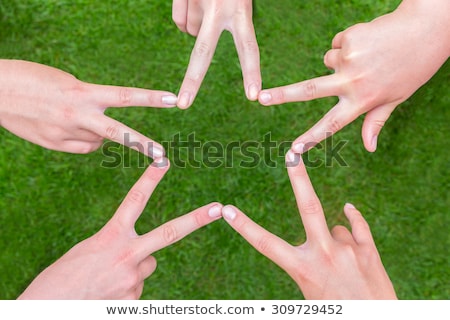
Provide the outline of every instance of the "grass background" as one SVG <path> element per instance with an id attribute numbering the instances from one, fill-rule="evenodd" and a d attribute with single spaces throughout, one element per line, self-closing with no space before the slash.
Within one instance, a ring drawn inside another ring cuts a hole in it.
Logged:
<path id="1" fill-rule="evenodd" d="M 311 178 L 324 207 L 330 225 L 345 223 L 342 208 L 345 202 L 352 202 L 362 211 L 370 225 L 386 268 L 401 299 L 446 299 L 450 298 L 449 237 L 449 109 L 450 97 L 448 93 L 450 66 L 447 62 L 434 77 L 410 99 L 397 108 L 382 131 L 377 152 L 371 155 L 363 149 L 360 133 L 363 116 L 333 137 L 334 141 L 349 140 L 341 154 L 349 166 L 324 166 L 309 169 Z M 83 81 L 177 91 L 182 81 L 195 39 L 178 31 L 171 19 L 171 0 L 102 1 L 10 0 L 0 2 L 0 58 L 28 60 L 50 65 L 72 73 Z M 77 243 L 98 231 L 112 215 L 127 192 L 144 170 L 145 162 L 136 152 L 121 148 L 131 165 L 109 169 L 100 167 L 104 156 L 100 150 L 88 155 L 75 155 L 50 151 L 31 144 L 1 129 L 0 134 L 0 299 L 15 299 L 37 274 Z M 194 105 L 186 111 L 137 108 L 108 110 L 108 114 L 159 142 L 168 141 L 179 132 L 182 137 L 194 132 L 199 141 L 216 141 L 226 144 L 232 141 L 261 141 L 264 135 L 270 132 L 274 141 L 291 141 L 313 125 L 337 100 L 333 98 L 266 108 L 245 99 L 240 68 L 230 33 L 224 33 L 219 43 L 214 59 Z M 275 265 L 257 252 L 223 222 L 219 221 L 202 229 L 176 244 L 157 253 L 158 269 L 146 282 L 142 299 L 301 299 L 302 295 L 293 281 Z M 260 163 L 256 168 L 178 168 L 174 165 L 156 190 L 137 226 L 138 232 L 145 232 L 171 219 L 212 201 L 235 204 L 261 225 L 292 243 L 301 243 L 305 237 L 285 169 L 283 156 L 274 157 L 277 165 L 270 167 Z M 258 0 L 254 22 L 260 47 L 264 88 L 286 84 L 328 73 L 321 60 L 336 33 L 358 22 L 368 21 L 394 9 L 400 1 L 349 0 L 345 2 L 284 0 L 280 1 Z M 323 149 L 310 151 L 310 157 L 322 161 L 326 156 Z M 235 153 L 235 161 L 243 157 Z M 167 155 L 172 159 L 173 149 Z"/>

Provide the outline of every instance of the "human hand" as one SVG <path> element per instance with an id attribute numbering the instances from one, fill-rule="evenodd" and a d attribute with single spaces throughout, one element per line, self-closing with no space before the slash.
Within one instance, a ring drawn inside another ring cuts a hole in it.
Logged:
<path id="1" fill-rule="evenodd" d="M 297 101 L 306 101 L 329 96 L 339 96 L 339 102 L 318 122 L 292 143 L 295 152 L 306 151 L 332 134 L 336 133 L 359 116 L 366 113 L 362 129 L 362 137 L 365 148 L 370 152 L 376 151 L 379 133 L 395 108 L 407 99 L 433 76 L 450 55 L 450 21 L 447 16 L 450 11 L 450 2 L 446 0 L 437 2 L 426 1 L 405 1 L 392 13 L 380 17 L 368 23 L 357 24 L 336 35 L 332 42 L 332 49 L 325 54 L 324 62 L 327 67 L 334 70 L 334 74 L 313 79 L 282 87 L 261 91 L 259 97 L 260 104 L 271 105 Z"/>
<path id="2" fill-rule="evenodd" d="M 20 137 L 34 143 L 49 149 L 73 153 L 88 153 L 99 148 L 104 138 L 135 148 L 139 145 L 139 151 L 153 158 L 158 158 L 164 155 L 164 148 L 159 144 L 119 122 L 105 115 L 104 111 L 111 106 L 117 107 L 134 106 L 151 106 L 165 108 L 176 106 L 177 97 L 172 93 L 163 91 L 155 91 L 142 89 L 91 84 L 78 80 L 70 74 L 54 68 L 32 62 L 12 60 L 0 60 L 0 125 Z"/>
<path id="3" fill-rule="evenodd" d="M 228 204 L 221 210 L 225 220 L 253 246 L 261 253 L 271 260 L 288 273 L 298 285 L 306 299 L 323 299 L 327 300 L 346 299 L 396 299 L 396 295 L 391 282 L 383 266 L 368 225 L 358 210 L 349 204 L 345 205 L 344 210 L 352 228 L 351 232 L 343 226 L 337 226 L 329 231 L 321 204 L 311 184 L 305 167 L 299 155 L 289 151 L 287 155 L 287 163 L 288 171 L 307 239 L 305 243 L 299 246 L 293 246 L 255 223 L 237 208 Z"/>
<path id="4" fill-rule="evenodd" d="M 141 296 L 145 279 L 151 275 L 156 269 L 156 260 L 151 254 L 174 243 L 196 230 L 220 218 L 222 205 L 214 202 L 164 224 L 157 228 L 143 235 L 137 235 L 134 227 L 135 223 L 143 211 L 150 196 L 169 167 L 167 159 L 161 159 L 164 166 L 159 163 L 151 165 L 133 187 L 128 194 L 112 218 L 98 233 L 76 245 L 64 255 L 40 274 L 20 296 L 19 299 L 61 299 L 66 300 L 105 299 L 109 300 L 124 299 L 137 299 Z"/>
<path id="5" fill-rule="evenodd" d="M 252 20 L 252 0 L 173 0 L 172 18 L 181 31 L 189 33 L 197 38 L 184 79 L 179 92 L 177 104 L 179 108 L 185 109 L 191 106 L 206 74 L 221 34 L 225 30 L 229 31 L 233 36 L 237 50 L 242 70 L 244 86 L 247 98 L 253 101 L 257 99 L 262 83 L 260 69 L 260 61 L 259 50 Z"/>

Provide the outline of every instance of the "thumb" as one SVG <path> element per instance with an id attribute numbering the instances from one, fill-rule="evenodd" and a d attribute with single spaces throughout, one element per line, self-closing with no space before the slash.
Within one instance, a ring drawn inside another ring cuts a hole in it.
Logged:
<path id="1" fill-rule="evenodd" d="M 387 105 L 383 105 L 369 111 L 366 115 L 363 123 L 362 130 L 362 137 L 364 145 L 367 151 L 371 152 L 375 152 L 377 148 L 378 137 L 381 130 L 395 108 L 396 108 L 397 104 L 389 104 Z"/>

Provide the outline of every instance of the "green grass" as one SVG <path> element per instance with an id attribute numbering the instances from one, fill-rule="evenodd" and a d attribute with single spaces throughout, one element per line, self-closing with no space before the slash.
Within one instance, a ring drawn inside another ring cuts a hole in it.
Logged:
<path id="1" fill-rule="evenodd" d="M 360 136 L 362 117 L 333 137 L 334 141 L 349 140 L 341 154 L 349 166 L 324 166 L 309 169 L 311 178 L 324 207 L 330 224 L 345 223 L 342 208 L 345 202 L 352 202 L 363 212 L 371 227 L 385 266 L 401 299 L 446 299 L 450 298 L 449 237 L 449 188 L 448 139 L 450 66 L 447 62 L 434 78 L 394 112 L 382 132 L 377 153 L 369 154 L 363 148 Z M 195 39 L 178 31 L 171 20 L 171 1 L 81 1 L 28 1 L 0 3 L 0 57 L 34 61 L 60 68 L 88 82 L 178 91 Z M 143 171 L 146 162 L 135 151 L 123 150 L 130 161 L 129 167 L 102 168 L 101 164 L 105 157 L 100 150 L 88 155 L 74 155 L 41 149 L 1 129 L 0 176 L 0 290 L 2 299 L 14 299 L 40 271 L 80 241 L 96 232 L 112 215 L 124 196 Z M 211 66 L 194 105 L 186 111 L 136 108 L 108 110 L 108 114 L 160 142 L 168 141 L 179 132 L 183 138 L 193 131 L 199 141 L 217 141 L 224 144 L 234 141 L 261 141 L 269 131 L 274 141 L 291 141 L 310 127 L 337 101 L 333 98 L 266 108 L 245 99 L 237 56 L 230 34 L 223 33 Z M 202 229 L 176 244 L 157 253 L 158 269 L 146 282 L 142 299 L 301 299 L 302 295 L 293 281 L 275 265 L 257 252 L 223 222 L 219 221 Z M 283 166 L 284 157 L 273 157 L 277 166 L 259 165 L 253 168 L 226 167 L 172 168 L 156 190 L 137 226 L 138 232 L 145 232 L 171 219 L 212 201 L 235 204 L 261 225 L 292 243 L 304 241 L 304 235 L 287 175 Z M 334 34 L 358 22 L 369 20 L 394 9 L 400 1 L 381 1 L 355 0 L 337 4 L 327 0 L 278 2 L 259 0 L 254 21 L 260 47 L 264 87 L 286 84 L 328 73 L 321 60 Z M 310 157 L 323 160 L 325 156 L 323 150 L 311 150 Z M 174 150 L 169 150 L 169 156 L 173 161 Z"/>

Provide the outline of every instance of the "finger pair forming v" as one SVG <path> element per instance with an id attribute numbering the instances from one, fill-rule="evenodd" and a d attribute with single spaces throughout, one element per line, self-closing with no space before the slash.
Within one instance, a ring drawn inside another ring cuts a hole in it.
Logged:
<path id="1" fill-rule="evenodd" d="M 222 31 L 215 26 L 214 21 L 210 21 L 209 17 L 205 17 L 205 19 L 200 30 L 191 55 L 187 71 L 179 92 L 178 107 L 182 109 L 186 109 L 192 104 L 210 65 L 213 56 Z"/>

